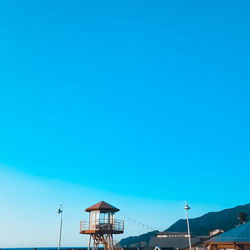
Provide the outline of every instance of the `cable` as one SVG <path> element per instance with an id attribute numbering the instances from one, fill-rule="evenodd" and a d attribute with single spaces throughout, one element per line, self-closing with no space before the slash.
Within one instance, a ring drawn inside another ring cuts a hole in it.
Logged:
<path id="1" fill-rule="evenodd" d="M 165 231 L 160 229 L 160 228 L 148 225 L 147 225 L 136 220 L 129 216 L 128 216 L 122 212 L 121 212 L 118 214 L 116 215 L 118 216 L 122 219 L 125 220 L 130 223 L 136 226 L 141 227 L 144 229 L 149 230 L 155 231 L 156 230 L 161 231 Z"/>

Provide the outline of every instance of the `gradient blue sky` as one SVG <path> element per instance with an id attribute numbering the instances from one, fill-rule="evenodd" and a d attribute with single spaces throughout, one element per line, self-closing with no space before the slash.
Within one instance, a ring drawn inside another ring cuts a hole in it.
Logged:
<path id="1" fill-rule="evenodd" d="M 63 245 L 82 246 L 88 241 L 78 234 L 79 220 L 84 217 L 83 209 L 102 199 L 118 207 L 126 214 L 142 222 L 164 229 L 177 219 L 184 216 L 183 205 L 186 198 L 192 207 L 191 216 L 197 216 L 207 212 L 249 202 L 250 148 L 250 97 L 250 64 L 249 1 L 45 1 L 19 1 L 3 0 L 0 4 L 0 169 L 1 178 L 0 215 L 6 226 L 0 228 L 0 247 L 13 246 L 51 246 L 57 244 L 58 218 L 54 212 L 62 201 L 65 207 L 65 221 Z M 125 235 L 135 235 L 146 231 L 128 224 Z"/>

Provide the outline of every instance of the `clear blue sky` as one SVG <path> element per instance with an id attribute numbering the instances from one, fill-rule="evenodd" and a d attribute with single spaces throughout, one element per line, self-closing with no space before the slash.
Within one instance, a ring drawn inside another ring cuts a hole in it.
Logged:
<path id="1" fill-rule="evenodd" d="M 68 225 L 64 235 L 64 245 L 82 245 L 86 240 L 78 236 L 78 222 L 84 216 L 82 211 L 89 205 L 103 199 L 117 206 L 126 214 L 145 223 L 165 228 L 183 215 L 183 201 L 188 200 L 192 207 L 192 217 L 215 209 L 219 209 L 249 202 L 250 124 L 250 64 L 249 1 L 47 1 L 17 1 L 5 0 L 0 3 L 0 170 L 1 177 L 0 215 L 6 224 L 5 230 L 1 229 L 0 247 L 9 246 L 56 245 L 58 219 L 54 212 L 61 201 L 68 210 Z M 127 235 L 141 233 L 139 229 L 128 226 Z M 26 224 L 20 235 L 12 231 L 15 224 L 17 228 Z M 38 220 L 40 235 L 34 235 Z M 48 214 L 48 221 L 42 219 L 41 214 Z"/>

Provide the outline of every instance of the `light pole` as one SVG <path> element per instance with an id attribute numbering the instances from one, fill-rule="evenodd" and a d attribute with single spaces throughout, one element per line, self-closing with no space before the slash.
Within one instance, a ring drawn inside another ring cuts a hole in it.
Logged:
<path id="1" fill-rule="evenodd" d="M 61 244 L 61 240 L 62 226 L 62 222 L 63 210 L 63 206 L 64 205 L 60 204 L 58 209 L 57 212 L 60 216 L 60 226 L 59 235 L 58 246 L 58 250 L 60 250 Z"/>
<path id="2" fill-rule="evenodd" d="M 186 205 L 184 209 L 186 210 L 187 220 L 188 235 L 189 241 L 189 246 L 190 250 L 192 250 L 191 242 L 191 238 L 189 224 L 188 210 L 190 210 L 190 207 L 188 205 L 186 200 Z"/>

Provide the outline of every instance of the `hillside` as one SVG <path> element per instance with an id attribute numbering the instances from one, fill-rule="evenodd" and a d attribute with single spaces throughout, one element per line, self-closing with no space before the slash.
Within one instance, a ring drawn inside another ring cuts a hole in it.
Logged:
<path id="1" fill-rule="evenodd" d="M 121 240 L 119 243 L 122 247 L 135 247 L 141 245 L 148 245 L 149 241 L 151 237 L 156 235 L 159 231 L 151 231 L 153 232 L 148 232 L 148 233 L 137 236 L 132 236 Z"/>
<path id="2" fill-rule="evenodd" d="M 250 218 L 250 203 L 245 205 L 239 206 L 233 208 L 227 209 L 217 212 L 211 212 L 204 215 L 200 217 L 190 219 L 190 230 L 193 235 L 209 235 L 209 231 L 213 229 L 218 228 L 222 229 L 226 231 L 233 228 L 239 223 L 237 219 L 239 212 L 244 212 L 248 214 L 248 221 Z M 157 234 L 157 231 L 153 231 L 139 236 L 131 237 L 126 238 L 120 241 L 120 246 L 137 246 L 144 242 L 146 243 L 147 245 L 151 237 Z M 164 231 L 179 232 L 186 232 L 187 230 L 186 219 L 181 219 Z"/>
<path id="3" fill-rule="evenodd" d="M 209 231 L 210 231 L 215 228 L 219 228 L 224 230 L 225 231 L 226 231 L 233 228 L 234 227 L 239 223 L 237 218 L 239 213 L 240 212 L 244 212 L 250 215 L 250 204 L 249 204 L 242 206 L 238 206 L 234 208 L 228 209 L 223 210 L 218 212 L 211 212 L 204 215 L 200 217 L 192 219 L 190 219 L 190 230 L 193 235 L 209 235 Z M 185 232 L 187 227 L 185 219 L 180 219 L 182 220 L 179 220 L 167 229 L 166 231 L 181 232 Z"/>

